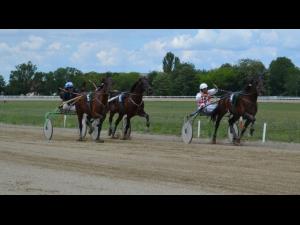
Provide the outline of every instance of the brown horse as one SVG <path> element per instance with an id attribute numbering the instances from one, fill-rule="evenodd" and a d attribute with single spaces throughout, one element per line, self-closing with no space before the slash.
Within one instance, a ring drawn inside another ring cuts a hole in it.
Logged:
<path id="1" fill-rule="evenodd" d="M 149 116 L 144 110 L 143 93 L 146 91 L 152 94 L 152 88 L 150 87 L 148 79 L 145 77 L 141 77 L 134 84 L 131 88 L 129 93 L 122 93 L 114 97 L 112 101 L 109 102 L 109 112 L 110 110 L 109 122 L 110 126 L 108 135 L 115 139 L 115 134 L 117 127 L 119 123 L 122 119 L 124 115 L 127 115 L 126 120 L 126 124 L 122 139 L 126 140 L 129 136 L 128 130 L 130 127 L 130 120 L 133 116 L 137 115 L 146 118 L 147 122 L 146 125 L 148 129 L 150 125 Z M 116 112 L 119 115 L 115 123 L 114 129 L 112 126 L 113 117 Z M 119 99 L 122 99 L 123 102 L 119 102 Z"/>
<path id="2" fill-rule="evenodd" d="M 228 111 L 230 114 L 228 122 L 230 127 L 230 131 L 233 135 L 233 144 L 239 144 L 241 139 L 247 128 L 250 123 L 252 123 L 250 133 L 252 135 L 255 129 L 253 128 L 258 107 L 257 106 L 257 98 L 262 92 L 263 85 L 263 81 L 261 77 L 258 79 L 254 79 L 247 84 L 243 91 L 230 93 L 225 95 L 224 97 L 220 99 L 216 108 L 212 113 L 211 118 L 215 123 L 215 127 L 212 142 L 214 144 L 216 144 L 216 136 L 220 121 Z M 247 121 L 245 123 L 239 138 L 233 127 L 234 123 L 241 117 Z"/>
<path id="3" fill-rule="evenodd" d="M 108 98 L 110 89 L 112 85 L 112 79 L 109 77 L 107 77 L 102 79 L 101 85 L 97 87 L 95 91 L 90 96 L 90 102 L 87 98 L 87 93 L 85 89 L 85 83 L 80 93 L 83 97 L 75 103 L 77 116 L 78 118 L 80 134 L 79 135 L 79 141 L 83 141 L 82 132 L 82 121 L 84 113 L 87 114 L 87 123 L 90 129 L 89 133 L 91 134 L 93 132 L 92 121 L 98 120 L 98 125 L 97 123 L 98 131 L 96 141 L 99 142 L 105 142 L 102 140 L 100 140 L 100 134 L 102 127 L 103 122 L 106 118 L 106 114 L 108 111 Z"/>

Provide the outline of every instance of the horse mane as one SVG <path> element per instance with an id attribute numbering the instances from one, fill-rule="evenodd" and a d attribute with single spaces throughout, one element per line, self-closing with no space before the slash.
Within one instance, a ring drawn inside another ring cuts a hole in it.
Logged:
<path id="1" fill-rule="evenodd" d="M 138 83 L 139 83 L 141 79 L 138 79 L 131 88 L 130 91 L 132 93 L 136 87 Z"/>
<path id="2" fill-rule="evenodd" d="M 87 88 L 86 87 L 87 85 L 85 80 L 82 85 L 80 90 L 81 92 L 85 92 Z"/>
<path id="3" fill-rule="evenodd" d="M 250 79 L 252 80 L 248 81 L 246 85 L 244 86 L 243 91 L 244 92 L 249 93 L 253 88 L 256 84 L 254 83 L 256 83 L 256 79 Z"/>

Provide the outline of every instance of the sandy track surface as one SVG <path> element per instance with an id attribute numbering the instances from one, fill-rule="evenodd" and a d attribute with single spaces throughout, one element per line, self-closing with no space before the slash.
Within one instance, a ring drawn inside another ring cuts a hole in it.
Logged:
<path id="1" fill-rule="evenodd" d="M 0 124 L 0 194 L 300 194 L 300 144 L 271 143 L 247 142 L 239 146 L 233 146 L 225 141 L 213 146 L 206 141 L 193 140 L 193 144 L 185 145 L 179 137 L 138 134 L 132 133 L 132 140 L 123 141 L 108 138 L 105 131 L 103 135 L 104 143 L 95 143 L 89 138 L 83 142 L 77 142 L 77 131 L 73 129 L 64 129 L 54 128 L 53 140 L 49 142 L 44 139 L 42 128 L 26 126 L 17 126 Z"/>

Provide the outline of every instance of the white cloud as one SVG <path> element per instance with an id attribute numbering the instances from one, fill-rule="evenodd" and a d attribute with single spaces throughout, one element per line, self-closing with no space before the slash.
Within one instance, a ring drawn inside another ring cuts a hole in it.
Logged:
<path id="1" fill-rule="evenodd" d="M 42 38 L 38 36 L 32 36 L 34 35 L 30 36 L 29 35 L 28 41 L 25 41 L 20 44 L 19 47 L 26 49 L 32 50 L 36 50 L 38 49 L 44 44 L 45 40 Z"/>
<path id="2" fill-rule="evenodd" d="M 157 55 L 161 56 L 165 54 L 166 50 L 165 51 L 166 43 L 163 42 L 159 40 L 154 40 L 156 41 L 150 41 L 152 42 L 145 43 L 142 49 L 142 51 L 146 54 L 151 56 L 152 55 Z"/>
<path id="3" fill-rule="evenodd" d="M 112 48 L 114 49 L 107 50 L 103 50 L 99 51 L 96 55 L 97 58 L 100 62 L 102 66 L 112 66 L 117 65 L 118 61 L 118 56 L 119 50 L 116 48 Z"/>
<path id="4" fill-rule="evenodd" d="M 274 30 L 270 30 L 268 31 L 262 31 L 259 35 L 260 40 L 262 45 L 275 45 L 277 44 L 279 40 L 279 36 L 277 32 Z"/>
<path id="5" fill-rule="evenodd" d="M 252 37 L 253 37 L 252 32 L 251 30 L 229 29 L 224 29 L 226 30 L 221 30 L 218 34 L 216 41 L 216 44 L 218 48 L 229 49 L 235 49 L 239 50 L 248 48 L 253 40 Z"/>
<path id="6" fill-rule="evenodd" d="M 171 43 L 170 46 L 176 49 L 179 48 L 184 48 L 182 49 L 186 48 L 190 47 L 190 46 L 192 43 L 192 39 L 190 35 L 187 35 L 183 34 L 185 35 L 180 35 L 173 38 L 170 43 Z"/>
<path id="7" fill-rule="evenodd" d="M 234 49 L 244 49 L 248 47 L 251 42 L 253 35 L 251 30 L 238 30 L 232 29 L 218 30 L 200 29 L 193 37 L 192 35 L 184 34 L 173 37 L 170 43 L 170 47 L 177 49 L 198 49 L 200 50 L 213 48 Z"/>
<path id="8" fill-rule="evenodd" d="M 99 45 L 96 43 L 92 43 L 84 42 L 80 44 L 77 49 L 71 56 L 71 61 L 76 63 L 83 62 L 87 56 L 91 55 L 93 51 Z"/>
<path id="9" fill-rule="evenodd" d="M 51 43 L 48 47 L 48 50 L 51 51 L 57 51 L 61 50 L 62 46 L 63 45 L 59 42 L 55 42 Z"/>

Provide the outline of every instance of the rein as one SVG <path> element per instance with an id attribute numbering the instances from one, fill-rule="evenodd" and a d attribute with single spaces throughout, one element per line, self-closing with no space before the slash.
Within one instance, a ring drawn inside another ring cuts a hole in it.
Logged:
<path id="1" fill-rule="evenodd" d="M 95 96 L 92 100 L 93 102 L 94 98 L 99 104 L 104 106 L 105 107 L 108 105 L 103 103 L 97 98 Z M 100 93 L 99 97 L 100 96 L 108 93 Z"/>

